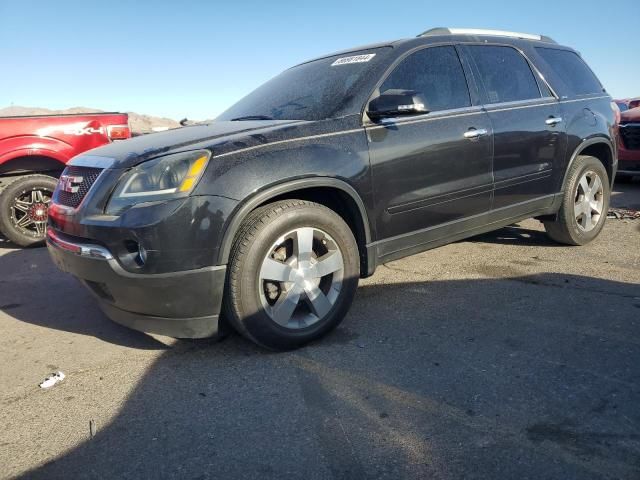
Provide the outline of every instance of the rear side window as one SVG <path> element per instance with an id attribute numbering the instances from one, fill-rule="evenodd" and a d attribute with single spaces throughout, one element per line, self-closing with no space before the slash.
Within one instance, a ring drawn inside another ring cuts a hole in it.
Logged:
<path id="1" fill-rule="evenodd" d="M 563 82 L 567 90 L 563 95 L 575 96 L 599 93 L 603 93 L 603 87 L 595 75 L 582 59 L 575 52 L 550 48 L 536 47 L 538 53 L 552 69 L 554 74 Z"/>
<path id="2" fill-rule="evenodd" d="M 454 47 L 450 46 L 424 48 L 410 55 L 400 63 L 384 82 L 380 88 L 381 93 L 391 89 L 399 89 L 414 90 L 424 95 L 429 111 L 435 111 L 467 107 L 471 105 L 468 87 L 460 60 Z"/>
<path id="3" fill-rule="evenodd" d="M 473 46 L 467 47 L 475 61 L 478 69 L 481 81 L 485 88 L 488 103 L 497 103 L 519 101 L 541 98 L 541 94 L 533 73 L 526 59 L 514 48 L 499 46 Z"/>

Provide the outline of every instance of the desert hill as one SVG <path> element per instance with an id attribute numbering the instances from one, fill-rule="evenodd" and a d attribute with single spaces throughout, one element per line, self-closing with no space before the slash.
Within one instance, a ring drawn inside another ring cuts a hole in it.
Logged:
<path id="1" fill-rule="evenodd" d="M 169 118 L 157 117 L 141 114 L 134 112 L 126 112 L 129 116 L 129 123 L 134 134 L 150 133 L 151 131 L 172 128 L 176 128 L 180 126 L 178 122 Z M 44 115 L 63 114 L 86 113 L 100 113 L 104 111 L 102 110 L 84 107 L 75 107 L 62 110 L 53 110 L 44 108 L 16 106 L 8 106 L 10 107 L 0 108 L 0 117 L 5 116 L 21 116 Z"/>

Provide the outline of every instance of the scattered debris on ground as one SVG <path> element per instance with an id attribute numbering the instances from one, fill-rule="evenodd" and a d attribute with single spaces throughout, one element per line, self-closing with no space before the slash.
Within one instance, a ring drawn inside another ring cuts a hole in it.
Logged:
<path id="1" fill-rule="evenodd" d="M 608 212 L 607 218 L 616 219 L 640 219 L 640 210 L 633 210 L 622 208 L 610 208 Z"/>
<path id="2" fill-rule="evenodd" d="M 48 377 L 41 383 L 39 384 L 40 388 L 44 389 L 49 388 L 53 386 L 57 383 L 61 381 L 65 378 L 65 374 L 61 371 L 60 371 L 53 373 Z"/>

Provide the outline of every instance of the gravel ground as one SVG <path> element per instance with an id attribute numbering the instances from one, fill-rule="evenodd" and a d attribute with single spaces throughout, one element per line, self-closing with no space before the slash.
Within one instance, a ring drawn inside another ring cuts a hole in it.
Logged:
<path id="1" fill-rule="evenodd" d="M 66 478 L 438 478 L 545 479 L 640 478 L 640 220 L 609 220 L 601 237 L 582 248 L 557 246 L 546 239 L 538 222 L 530 221 L 382 266 L 372 278 L 362 281 L 354 306 L 342 326 L 321 341 L 293 353 L 269 354 L 234 335 L 223 341 L 180 341 L 134 332 L 107 321 L 78 282 L 54 269 L 45 249 L 15 250 L 0 242 L 0 362 L 6 367 L 0 370 L 0 477 Z M 614 205 L 640 209 L 640 183 L 615 191 Z M 55 370 L 62 370 L 67 378 L 47 391 L 37 385 Z"/>

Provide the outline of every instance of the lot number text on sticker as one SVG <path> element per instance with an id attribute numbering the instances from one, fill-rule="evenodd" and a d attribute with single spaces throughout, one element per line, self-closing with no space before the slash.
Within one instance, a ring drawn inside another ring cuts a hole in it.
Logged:
<path id="1" fill-rule="evenodd" d="M 362 63 L 369 62 L 377 54 L 373 54 L 358 55 L 354 56 L 340 58 L 334 61 L 330 66 L 336 66 L 357 63 Z"/>

